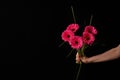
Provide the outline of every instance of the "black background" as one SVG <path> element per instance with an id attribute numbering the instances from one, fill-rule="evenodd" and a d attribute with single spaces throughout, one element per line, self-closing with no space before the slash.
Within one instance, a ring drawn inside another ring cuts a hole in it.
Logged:
<path id="1" fill-rule="evenodd" d="M 35 72 L 34 77 L 38 78 L 45 80 L 45 78 L 51 78 L 57 80 L 59 79 L 64 80 L 74 80 L 76 76 L 78 68 L 78 66 L 75 62 L 75 50 L 73 53 L 70 57 L 66 58 L 67 54 L 70 52 L 71 48 L 66 44 L 61 47 L 57 47 L 62 43 L 61 37 L 61 34 L 64 29 L 71 23 L 73 23 L 73 18 L 71 10 L 71 5 L 73 6 L 76 19 L 77 23 L 80 24 L 81 28 L 84 28 L 84 26 L 89 24 L 89 22 L 91 14 L 93 14 L 93 18 L 92 25 L 96 27 L 98 31 L 98 35 L 96 36 L 96 40 L 97 44 L 86 51 L 86 56 L 91 56 L 102 53 L 103 52 L 117 46 L 119 43 L 119 17 L 120 19 L 119 11 L 119 7 L 116 2 L 108 1 L 110 2 L 96 1 L 85 1 L 87 0 L 82 1 L 76 0 L 72 1 L 68 0 L 64 1 L 60 0 L 62 1 L 53 1 L 55 2 L 50 1 L 40 2 L 41 3 L 31 1 L 27 2 L 23 1 L 19 2 L 11 2 L 9 6 L 8 4 L 9 2 L 4 5 L 3 8 L 0 8 L 0 42 L 0 49 L 1 53 L 0 58 L 0 64 L 22 64 L 18 66 L 21 66 L 28 73 L 32 76 Z M 119 59 L 115 60 L 101 63 L 89 64 L 83 64 L 82 71 L 81 71 L 79 79 L 84 80 L 82 79 L 86 80 L 109 79 L 114 78 L 116 79 L 120 77 L 118 76 L 119 70 Z M 50 74 L 52 76 L 48 77 Z M 22 66 L 26 65 L 26 67 Z M 46 77 L 42 77 L 44 76 L 48 76 Z"/>
<path id="2" fill-rule="evenodd" d="M 97 28 L 98 32 L 98 36 L 97 34 L 96 39 L 97 44 L 96 45 L 91 47 L 86 53 L 87 56 L 92 56 L 97 54 L 101 54 L 101 53 L 110 49 L 117 46 L 119 43 L 119 37 L 118 37 L 120 33 L 119 32 L 119 12 L 119 8 L 117 4 L 117 2 L 111 2 L 109 1 L 108 3 L 103 1 L 81 1 L 78 0 L 74 1 L 70 1 L 62 2 L 60 3 L 62 4 L 57 6 L 55 21 L 56 20 L 54 23 L 56 24 L 57 28 L 55 31 L 56 31 L 56 42 L 58 45 L 62 43 L 61 37 L 58 36 L 60 36 L 62 31 L 67 27 L 67 25 L 74 22 L 73 19 L 71 9 L 71 5 L 73 5 L 74 11 L 76 16 L 76 20 L 78 24 L 79 23 L 81 27 L 85 27 L 84 26 L 89 24 L 89 22 L 91 14 L 93 14 L 93 18 L 92 25 L 93 25 Z M 110 79 L 114 79 L 119 78 L 119 66 L 120 60 L 118 59 L 116 60 L 101 63 L 91 64 L 83 64 L 82 70 L 80 74 L 79 80 L 96 80 L 100 79 L 101 80 Z M 75 62 L 75 52 L 68 58 L 66 58 L 67 54 L 69 53 L 71 48 L 70 49 L 69 45 L 65 44 L 65 45 L 58 49 L 59 50 L 54 52 L 56 53 L 55 60 L 59 61 L 56 63 L 57 67 L 58 67 L 56 72 L 60 73 L 58 77 L 59 78 L 62 80 L 62 79 L 71 80 L 75 80 L 76 74 L 77 76 L 78 66 L 80 65 L 76 65 Z M 56 57 L 57 56 L 59 57 Z"/>

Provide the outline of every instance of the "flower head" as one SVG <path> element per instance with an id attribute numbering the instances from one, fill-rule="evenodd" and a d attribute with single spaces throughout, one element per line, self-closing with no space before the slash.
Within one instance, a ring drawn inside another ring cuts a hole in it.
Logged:
<path id="1" fill-rule="evenodd" d="M 88 25 L 90 26 L 86 26 L 85 28 L 85 32 L 88 32 L 93 34 L 94 35 L 98 34 L 97 33 L 97 31 L 94 26 Z"/>
<path id="2" fill-rule="evenodd" d="M 72 30 L 70 31 L 75 32 L 79 29 L 79 25 L 77 24 L 70 24 L 69 26 L 68 24 L 67 30 Z"/>
<path id="3" fill-rule="evenodd" d="M 94 35 L 88 32 L 83 32 L 83 34 L 82 38 L 84 43 L 90 45 L 94 42 L 95 38 Z"/>
<path id="4" fill-rule="evenodd" d="M 69 42 L 72 48 L 74 49 L 78 49 L 82 47 L 83 42 L 81 37 L 79 36 L 75 36 L 72 38 L 71 39 Z"/>
<path id="5" fill-rule="evenodd" d="M 70 40 L 74 35 L 74 33 L 73 32 L 69 30 L 64 30 L 66 31 L 63 31 L 61 36 L 62 38 L 62 40 L 66 41 L 70 41 Z"/>

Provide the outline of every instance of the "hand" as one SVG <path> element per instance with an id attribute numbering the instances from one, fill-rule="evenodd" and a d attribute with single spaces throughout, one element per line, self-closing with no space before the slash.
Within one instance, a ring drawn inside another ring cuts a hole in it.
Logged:
<path id="1" fill-rule="evenodd" d="M 89 57 L 89 58 L 84 56 L 80 56 L 78 52 L 76 55 L 76 63 L 80 63 L 81 60 L 83 63 L 90 63 L 103 62 L 113 60 L 119 58 L 120 58 L 120 45 L 116 47 L 104 52 L 100 54 Z"/>
<path id="2" fill-rule="evenodd" d="M 76 63 L 80 63 L 80 56 L 77 52 L 76 57 Z"/>
<path id="3" fill-rule="evenodd" d="M 90 62 L 89 58 L 84 56 L 85 57 L 81 57 L 81 61 L 84 63 L 90 63 Z"/>
<path id="4" fill-rule="evenodd" d="M 80 63 L 81 60 L 83 63 L 90 63 L 89 58 L 84 56 L 83 57 L 78 54 L 80 53 L 77 53 L 76 56 L 76 63 Z"/>

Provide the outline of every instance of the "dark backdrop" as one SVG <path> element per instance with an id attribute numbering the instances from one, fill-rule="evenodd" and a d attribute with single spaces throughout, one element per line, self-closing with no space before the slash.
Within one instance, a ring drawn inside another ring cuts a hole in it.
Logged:
<path id="1" fill-rule="evenodd" d="M 1 53 L 0 57 L 0 64 L 26 64 L 30 67 L 26 66 L 27 71 L 31 73 L 33 71 L 36 75 L 36 79 L 37 77 L 42 78 L 48 78 L 41 76 L 43 75 L 47 76 L 52 75 L 49 77 L 56 80 L 58 79 L 65 80 L 73 80 L 76 76 L 78 68 L 78 66 L 75 62 L 75 50 L 73 53 L 70 57 L 66 58 L 67 54 L 69 53 L 71 49 L 69 45 L 65 44 L 61 47 L 57 47 L 64 41 L 62 41 L 61 36 L 62 31 L 71 23 L 73 23 L 73 17 L 71 11 L 71 5 L 73 6 L 76 19 L 77 23 L 80 24 L 81 28 L 84 28 L 84 26 L 89 24 L 89 22 L 91 14 L 93 14 L 93 18 L 92 25 L 96 27 L 98 31 L 98 35 L 96 36 L 96 40 L 97 44 L 86 51 L 86 56 L 91 56 L 102 53 L 103 52 L 117 46 L 119 43 L 119 19 L 120 17 L 119 12 L 119 8 L 117 4 L 117 2 L 112 2 L 92 1 L 85 1 L 87 0 L 81 1 L 77 0 L 73 1 L 68 0 L 64 1 L 60 0 L 61 1 L 54 1 L 54 3 L 50 1 L 48 2 L 43 2 L 39 3 L 35 2 L 27 2 L 23 1 L 19 2 L 16 2 L 16 4 L 11 3 L 11 5 L 6 7 L 7 8 L 0 8 L 0 33 L 1 39 L 0 49 Z M 119 72 L 119 59 L 115 60 L 102 63 L 88 64 L 83 64 L 82 70 L 79 79 L 90 80 L 102 79 L 119 78 L 118 74 Z M 42 75 L 37 74 L 38 72 L 42 73 Z"/>
<path id="2" fill-rule="evenodd" d="M 96 45 L 93 46 L 86 51 L 86 55 L 89 56 L 100 54 L 118 45 L 120 41 L 119 40 L 119 17 L 120 17 L 119 13 L 119 9 L 117 3 L 118 2 L 111 2 L 109 1 L 108 3 L 103 1 L 89 1 L 83 0 L 85 1 L 74 0 L 76 1 L 60 1 L 53 7 L 54 11 L 53 9 L 54 14 L 53 23 L 55 27 L 53 28 L 56 29 L 52 31 L 52 34 L 55 35 L 55 48 L 54 48 L 52 53 L 55 52 L 53 56 L 55 56 L 53 59 L 54 68 L 55 68 L 57 74 L 54 76 L 59 76 L 55 79 L 59 78 L 62 80 L 62 79 L 71 80 L 75 80 L 76 74 L 77 76 L 78 66 L 80 65 L 76 65 L 75 62 L 75 56 L 76 52 L 73 52 L 71 56 L 67 58 L 66 57 L 71 50 L 70 46 L 66 44 L 59 48 L 58 45 L 62 43 L 61 34 L 62 32 L 69 24 L 74 22 L 71 10 L 71 5 L 73 6 L 76 19 L 77 23 L 81 26 L 81 29 L 85 27 L 84 26 L 89 24 L 89 22 L 91 14 L 93 15 L 93 18 L 92 25 L 96 27 L 98 31 L 98 35 L 96 37 Z M 80 75 L 79 80 L 88 80 L 88 79 L 92 80 L 96 80 L 101 79 L 99 80 L 106 79 L 110 79 L 119 77 L 118 72 L 119 74 L 119 59 L 115 60 L 101 63 L 89 64 L 83 64 L 82 70 Z"/>

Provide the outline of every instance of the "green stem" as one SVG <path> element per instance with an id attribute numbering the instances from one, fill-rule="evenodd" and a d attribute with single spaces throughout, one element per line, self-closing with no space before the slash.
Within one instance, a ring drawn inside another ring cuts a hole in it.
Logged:
<path id="1" fill-rule="evenodd" d="M 73 48 L 67 56 L 68 58 L 70 56 L 74 49 Z"/>
<path id="2" fill-rule="evenodd" d="M 77 51 L 80 56 L 81 54 L 81 50 L 79 48 Z"/>
<path id="3" fill-rule="evenodd" d="M 93 15 L 91 15 L 90 21 L 90 25 L 91 25 L 93 17 Z"/>
<path id="4" fill-rule="evenodd" d="M 60 47 L 66 42 L 62 42 L 59 46 Z"/>
<path id="5" fill-rule="evenodd" d="M 78 72 L 76 78 L 76 80 L 78 80 L 79 76 L 82 66 L 82 62 L 80 62 L 80 64 Z"/>
<path id="6" fill-rule="evenodd" d="M 82 56 L 86 56 L 84 54 L 85 45 L 84 44 L 81 50 Z"/>
<path id="7" fill-rule="evenodd" d="M 71 8 L 73 16 L 74 21 L 76 24 L 76 21 L 74 13 L 73 6 L 71 6 Z"/>

